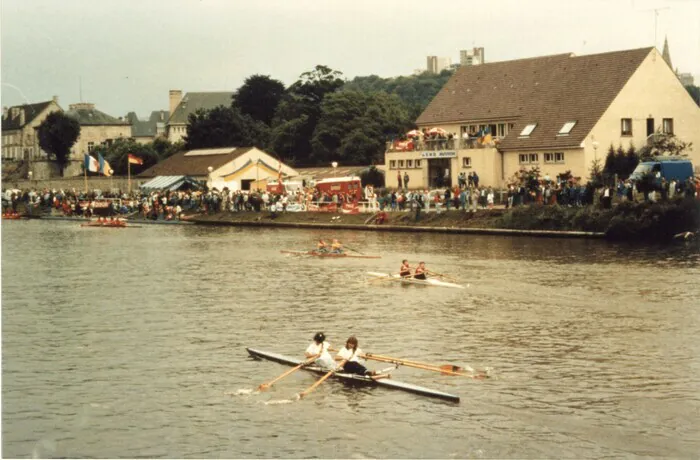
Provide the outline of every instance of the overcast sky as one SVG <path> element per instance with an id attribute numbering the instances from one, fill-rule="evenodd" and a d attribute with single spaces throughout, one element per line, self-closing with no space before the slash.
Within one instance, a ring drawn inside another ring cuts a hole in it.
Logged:
<path id="1" fill-rule="evenodd" d="M 660 50 L 667 35 L 674 67 L 693 74 L 700 85 L 700 0 L 497 0 L 485 1 L 449 0 L 250 0 L 4 0 L 0 1 L 2 106 L 44 101 L 56 94 L 63 109 L 82 100 L 113 116 L 123 116 L 131 110 L 143 117 L 153 110 L 168 109 L 168 91 L 234 91 L 252 74 L 265 74 L 291 85 L 302 73 L 321 63 L 344 73 L 345 78 L 375 74 L 384 77 L 410 75 L 414 69 L 425 69 L 427 55 L 451 57 L 453 62 L 459 61 L 459 50 L 482 45 L 488 62 L 568 52 L 586 54 L 653 46 L 657 13 L 656 45 Z"/>

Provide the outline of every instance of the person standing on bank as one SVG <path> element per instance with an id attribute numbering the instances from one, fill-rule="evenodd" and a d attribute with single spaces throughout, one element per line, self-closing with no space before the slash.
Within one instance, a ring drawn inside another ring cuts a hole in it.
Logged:
<path id="1" fill-rule="evenodd" d="M 333 370 L 337 367 L 336 363 L 328 351 L 331 345 L 326 341 L 326 337 L 323 332 L 319 332 L 314 335 L 312 343 L 307 348 L 305 352 L 306 359 L 316 357 L 314 363 L 319 366 L 326 369 Z"/>
<path id="2" fill-rule="evenodd" d="M 398 189 L 402 189 L 402 176 L 400 170 L 399 170 L 397 174 L 398 188 Z"/>
<path id="3" fill-rule="evenodd" d="M 410 179 L 408 174 L 409 173 L 405 172 L 403 178 L 403 184 L 405 189 L 408 190 L 409 179 Z"/>

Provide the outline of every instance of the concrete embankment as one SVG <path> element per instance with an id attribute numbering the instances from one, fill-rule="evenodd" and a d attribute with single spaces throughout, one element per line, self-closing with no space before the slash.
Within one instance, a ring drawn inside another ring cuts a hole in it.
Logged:
<path id="1" fill-rule="evenodd" d="M 380 224 L 372 223 L 372 215 L 366 214 L 286 213 L 273 214 L 268 212 L 252 213 L 222 213 L 193 216 L 187 220 L 202 225 L 257 227 L 295 228 L 306 229 L 323 229 L 396 232 L 419 232 L 465 234 L 480 234 L 539 237 L 582 238 L 604 238 L 605 234 L 601 232 L 505 229 L 488 226 L 503 213 L 493 210 L 475 214 L 449 212 L 423 214 L 417 222 L 412 213 L 389 213 L 389 222 Z"/>

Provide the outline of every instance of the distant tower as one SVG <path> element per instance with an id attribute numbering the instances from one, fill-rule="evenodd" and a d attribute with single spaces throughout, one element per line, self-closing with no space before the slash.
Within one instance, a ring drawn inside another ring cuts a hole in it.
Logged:
<path id="1" fill-rule="evenodd" d="M 673 69 L 668 43 L 667 37 L 665 37 L 665 39 L 662 54 L 663 59 L 666 61 L 669 66 Z"/>
<path id="2" fill-rule="evenodd" d="M 477 65 L 485 63 L 484 54 L 484 47 L 475 47 L 471 50 L 460 50 L 460 66 Z"/>

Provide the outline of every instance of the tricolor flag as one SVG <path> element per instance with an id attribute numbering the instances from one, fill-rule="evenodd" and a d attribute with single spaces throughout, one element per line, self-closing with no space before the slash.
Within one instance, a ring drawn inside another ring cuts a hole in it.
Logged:
<path id="1" fill-rule="evenodd" d="M 99 172 L 102 174 L 106 176 L 111 176 L 112 174 L 112 169 L 108 162 L 106 161 L 101 153 L 98 153 L 99 167 Z"/>
<path id="2" fill-rule="evenodd" d="M 140 158 L 132 154 L 128 154 L 128 163 L 133 164 L 143 165 L 143 160 Z"/>
<path id="3" fill-rule="evenodd" d="M 93 157 L 85 153 L 84 158 L 84 166 L 86 171 L 97 172 L 99 171 L 99 164 L 97 160 Z"/>

